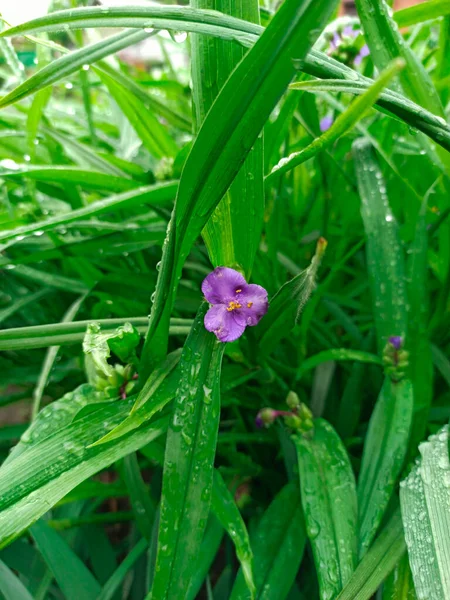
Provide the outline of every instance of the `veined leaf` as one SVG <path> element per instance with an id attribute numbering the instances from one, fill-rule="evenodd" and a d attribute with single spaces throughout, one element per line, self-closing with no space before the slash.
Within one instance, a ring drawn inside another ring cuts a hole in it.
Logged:
<path id="1" fill-rule="evenodd" d="M 298 456 L 301 494 L 307 533 L 312 546 L 322 600 L 333 597 L 340 592 L 350 579 L 357 565 L 357 504 L 355 480 L 349 459 L 343 444 L 331 425 L 320 418 L 314 421 L 314 431 L 303 436 L 299 434 L 293 436 Z"/>
<path id="2" fill-rule="evenodd" d="M 222 355 L 225 346 L 204 328 L 203 321 L 206 308 L 204 303 L 199 310 L 190 335 L 184 347 L 180 361 L 180 381 L 175 400 L 170 427 L 167 438 L 164 466 L 162 496 L 155 573 L 150 597 L 156 600 L 174 600 L 185 596 L 195 570 L 197 554 L 202 540 L 210 507 L 214 460 L 220 411 L 220 376 Z"/>
<path id="3" fill-rule="evenodd" d="M 448 509 L 450 502 L 450 468 L 448 444 L 449 440 L 448 426 L 446 426 L 419 446 L 421 456 L 420 463 L 414 467 L 410 474 L 401 484 L 400 493 L 401 509 L 407 547 L 415 587 L 418 599 L 443 600 L 450 596 L 450 513 Z"/>

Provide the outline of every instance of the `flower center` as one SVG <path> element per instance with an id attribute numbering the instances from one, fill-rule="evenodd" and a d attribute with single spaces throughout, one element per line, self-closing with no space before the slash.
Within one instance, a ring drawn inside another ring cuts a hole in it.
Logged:
<path id="1" fill-rule="evenodd" d="M 232 301 L 230 301 L 228 307 L 227 306 L 227 311 L 233 311 L 233 310 L 241 308 L 242 305 L 238 302 Z"/>

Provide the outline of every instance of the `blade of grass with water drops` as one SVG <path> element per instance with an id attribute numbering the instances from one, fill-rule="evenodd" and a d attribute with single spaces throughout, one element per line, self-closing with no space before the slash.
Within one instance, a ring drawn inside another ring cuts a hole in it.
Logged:
<path id="1" fill-rule="evenodd" d="M 231 538 L 235 546 L 237 556 L 241 566 L 245 581 L 252 599 L 255 597 L 256 590 L 253 578 L 253 556 L 247 529 L 244 521 L 236 504 L 219 471 L 215 470 L 214 473 L 212 493 L 211 509 Z"/>
<path id="2" fill-rule="evenodd" d="M 404 339 L 407 329 L 407 300 L 405 280 L 405 269 L 402 249 L 399 239 L 398 226 L 390 207 L 382 174 L 371 145 L 366 140 L 358 140 L 352 145 L 359 192 L 361 199 L 361 212 L 367 240 L 366 247 L 367 262 L 372 292 L 374 315 L 377 331 L 378 349 L 381 354 L 390 336 L 399 336 Z"/>
<path id="3" fill-rule="evenodd" d="M 415 465 L 406 479 L 401 483 L 400 494 L 401 509 L 407 549 L 417 596 L 429 600 L 443 600 L 450 597 L 450 513 L 448 509 L 450 502 L 450 469 L 448 445 L 449 438 L 447 425 L 436 434 L 432 435 L 427 442 L 423 442 L 419 447 L 421 458 L 419 464 Z"/>
<path id="4" fill-rule="evenodd" d="M 164 466 L 161 508 L 155 573 L 150 598 L 161 600 L 174 600 L 185 596 L 196 567 L 196 558 L 203 536 L 210 507 L 214 460 L 220 414 L 220 381 L 221 363 L 224 346 L 210 333 L 205 330 L 203 322 L 207 306 L 203 304 L 199 310 L 191 332 L 184 347 L 180 361 L 180 380 L 167 439 Z"/>
<path id="5" fill-rule="evenodd" d="M 298 572 L 306 543 L 306 534 L 299 493 L 297 484 L 292 483 L 285 486 L 276 496 L 262 517 L 251 541 L 254 557 L 254 580 L 256 588 L 255 599 L 260 600 L 280 600 L 286 598 Z M 247 600 L 251 598 L 242 570 L 240 569 L 231 593 L 230 600 Z"/>
<path id="6" fill-rule="evenodd" d="M 357 565 L 357 504 L 355 480 L 349 458 L 340 438 L 328 422 L 317 418 L 314 422 L 314 429 L 305 434 L 295 434 L 292 438 L 297 450 L 300 479 L 300 486 L 307 533 L 312 546 L 317 575 L 322 599 L 331 598 L 340 592 L 350 579 Z"/>
<path id="7" fill-rule="evenodd" d="M 125 401 L 103 403 L 83 417 L 61 428 L 33 444 L 0 468 L 0 545 L 5 545 L 45 513 L 71 490 L 84 480 L 123 457 L 145 445 L 165 432 L 167 428 L 167 419 L 160 419 L 149 427 L 143 427 L 109 444 L 91 448 L 87 448 L 101 435 L 122 421 L 130 409 L 133 399 Z"/>
<path id="8" fill-rule="evenodd" d="M 264 201 L 263 174 L 263 144 L 262 137 L 258 137 L 237 175 L 204 228 L 202 233 L 213 267 L 225 265 L 243 270 L 247 278 L 249 278 L 260 239 L 263 221 Z M 193 102 L 196 125 L 198 130 L 207 113 L 230 74 L 247 51 L 241 46 L 232 42 L 194 34 L 191 39 Z M 195 8 L 219 10 L 250 22 L 259 23 L 259 9 L 257 0 L 218 3 L 211 0 L 197 0 L 193 3 Z"/>
<path id="9" fill-rule="evenodd" d="M 362 557 L 367 551 L 375 537 L 391 498 L 406 457 L 413 411 L 413 390 L 411 382 L 407 380 L 396 382 L 386 378 L 370 420 L 363 451 L 362 461 L 358 484 L 359 532 L 359 553 Z"/>

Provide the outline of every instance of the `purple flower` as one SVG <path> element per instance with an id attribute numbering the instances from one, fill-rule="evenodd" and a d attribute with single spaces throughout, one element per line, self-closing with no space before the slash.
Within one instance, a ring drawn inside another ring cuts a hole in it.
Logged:
<path id="1" fill-rule="evenodd" d="M 354 29 L 353 25 L 346 25 L 342 31 L 342 35 L 349 37 L 353 37 L 354 38 L 358 36 L 359 35 L 359 31 L 358 29 Z"/>
<path id="2" fill-rule="evenodd" d="M 320 120 L 320 131 L 323 132 L 327 131 L 332 125 L 333 123 L 333 118 L 330 116 L 326 116 Z"/>
<path id="3" fill-rule="evenodd" d="M 402 346 L 402 337 L 400 336 L 390 336 L 388 342 L 392 345 L 395 350 L 400 350 Z"/>
<path id="4" fill-rule="evenodd" d="M 362 61 L 362 59 L 369 55 L 370 53 L 369 47 L 365 43 L 357 55 L 354 60 L 354 65 L 360 65 Z"/>
<path id="5" fill-rule="evenodd" d="M 248 284 L 240 273 L 233 269 L 226 267 L 217 267 L 204 280 L 202 284 L 202 291 L 207 301 L 212 305 L 205 316 L 204 323 L 207 330 L 213 332 L 221 342 L 233 342 L 241 336 L 247 326 L 255 326 L 266 313 L 268 309 L 268 302 L 267 291 L 261 286 L 254 284 Z"/>

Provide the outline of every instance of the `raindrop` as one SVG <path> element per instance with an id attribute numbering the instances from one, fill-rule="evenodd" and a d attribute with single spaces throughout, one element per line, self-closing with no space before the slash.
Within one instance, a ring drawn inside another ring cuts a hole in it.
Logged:
<path id="1" fill-rule="evenodd" d="M 30 155 L 26 154 L 24 155 L 24 159 L 26 162 L 30 162 L 31 160 L 31 159 Z"/>
<path id="2" fill-rule="evenodd" d="M 65 88 L 69 90 L 72 89 L 73 89 L 73 83 L 69 82 L 68 81 L 65 85 Z"/>
<path id="3" fill-rule="evenodd" d="M 88 64 L 84 64 L 82 67 L 82 68 L 84 71 L 88 71 L 90 67 Z"/>

